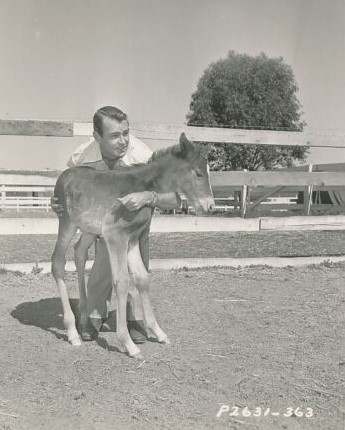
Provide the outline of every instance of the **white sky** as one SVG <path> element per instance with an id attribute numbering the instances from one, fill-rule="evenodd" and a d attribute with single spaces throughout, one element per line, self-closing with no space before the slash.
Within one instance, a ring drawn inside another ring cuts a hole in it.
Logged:
<path id="1" fill-rule="evenodd" d="M 229 50 L 255 55 L 263 52 L 272 57 L 282 56 L 293 68 L 300 88 L 299 97 L 303 105 L 304 117 L 311 129 L 329 129 L 345 132 L 345 36 L 345 10 L 343 0 L 58 0 L 3 0 L 0 21 L 0 118 L 16 119 L 25 118 L 43 119 L 90 120 L 95 110 L 102 105 L 111 104 L 124 109 L 132 120 L 162 123 L 183 123 L 189 108 L 190 98 L 205 68 L 213 61 L 225 56 Z M 0 137 L 0 167 L 29 169 L 46 168 L 63 168 L 69 153 L 82 139 Z M 345 150 L 318 149 L 313 151 L 310 162 L 345 162 Z"/>

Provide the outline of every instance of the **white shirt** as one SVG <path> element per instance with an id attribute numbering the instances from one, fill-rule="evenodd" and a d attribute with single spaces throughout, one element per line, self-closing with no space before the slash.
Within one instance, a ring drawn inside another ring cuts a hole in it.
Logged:
<path id="1" fill-rule="evenodd" d="M 98 142 L 91 138 L 86 142 L 81 144 L 72 154 L 67 163 L 68 167 L 79 166 L 90 163 L 96 163 L 102 161 L 102 156 Z M 125 165 L 130 165 L 140 163 L 146 163 L 152 155 L 151 149 L 143 142 L 130 134 L 129 137 L 129 145 L 126 154 L 121 159 Z"/>

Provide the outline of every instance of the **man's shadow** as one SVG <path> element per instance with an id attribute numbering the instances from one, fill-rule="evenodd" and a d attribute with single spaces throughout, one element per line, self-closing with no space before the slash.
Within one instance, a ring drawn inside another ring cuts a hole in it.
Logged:
<path id="1" fill-rule="evenodd" d="M 34 302 L 25 302 L 18 305 L 15 309 L 11 311 L 11 316 L 24 325 L 34 326 L 53 334 L 57 339 L 61 340 L 68 341 L 66 330 L 63 323 L 63 312 L 60 298 L 57 297 L 53 298 L 47 298 Z M 94 331 L 98 345 L 107 350 L 112 351 L 119 351 L 119 349 L 114 346 L 109 345 L 106 339 L 103 338 L 96 335 L 96 331 Z M 110 329 L 106 331 L 116 332 L 116 311 L 110 311 L 107 322 Z M 70 299 L 71 307 L 76 318 L 77 329 L 78 327 L 78 307 L 79 299 Z"/>

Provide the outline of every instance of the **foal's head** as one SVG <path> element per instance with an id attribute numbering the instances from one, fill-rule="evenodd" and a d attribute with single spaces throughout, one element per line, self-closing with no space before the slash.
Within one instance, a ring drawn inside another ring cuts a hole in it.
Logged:
<path id="1" fill-rule="evenodd" d="M 179 144 L 171 148 L 168 157 L 164 157 L 164 177 L 163 181 L 166 189 L 171 187 L 185 194 L 188 200 L 195 208 L 198 215 L 212 211 L 212 207 L 215 203 L 210 185 L 209 174 L 209 170 L 205 152 L 203 148 L 195 144 L 187 139 L 184 133 L 181 133 Z"/>

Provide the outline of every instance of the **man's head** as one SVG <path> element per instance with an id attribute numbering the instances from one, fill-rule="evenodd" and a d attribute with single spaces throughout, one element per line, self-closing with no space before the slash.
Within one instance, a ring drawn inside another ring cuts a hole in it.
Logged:
<path id="1" fill-rule="evenodd" d="M 105 158 L 112 159 L 117 159 L 123 157 L 127 152 L 129 141 L 129 126 L 126 114 L 116 107 L 106 106 L 97 110 L 93 118 L 94 132 L 93 134 L 96 141 L 99 143 L 102 154 Z"/>

